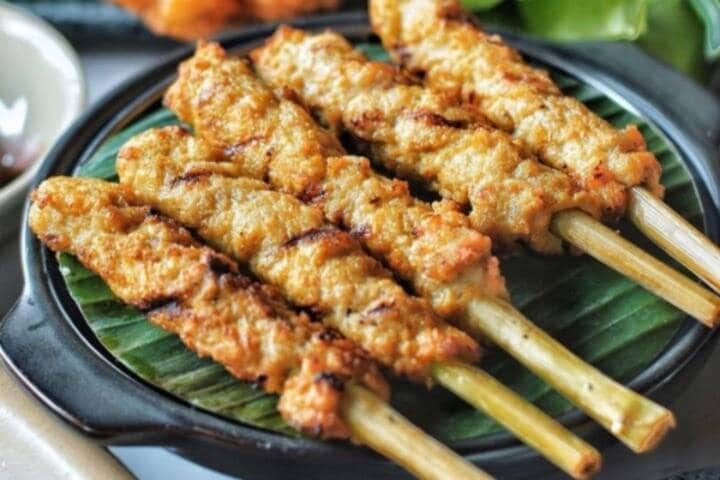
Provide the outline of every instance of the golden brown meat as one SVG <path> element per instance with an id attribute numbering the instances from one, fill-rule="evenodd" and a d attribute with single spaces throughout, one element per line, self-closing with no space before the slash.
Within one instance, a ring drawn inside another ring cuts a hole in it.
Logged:
<path id="1" fill-rule="evenodd" d="M 288 88 L 294 90 L 311 111 L 320 113 L 324 122 L 337 129 L 342 128 L 366 144 L 372 156 L 400 176 L 424 180 L 444 197 L 471 207 L 470 219 L 474 227 L 492 238 L 496 246 L 506 247 L 521 239 L 543 253 L 560 253 L 562 242 L 548 230 L 554 212 L 578 206 L 596 215 L 599 210 L 567 175 L 545 166 L 532 157 L 523 155 L 506 133 L 482 125 L 482 118 L 470 109 L 458 107 L 457 97 L 436 94 L 421 86 L 411 83 L 389 64 L 369 61 L 337 33 L 327 32 L 317 35 L 283 27 L 262 47 L 252 52 L 254 64 L 260 76 L 278 89 Z"/>
<path id="2" fill-rule="evenodd" d="M 375 364 L 347 339 L 287 307 L 273 288 L 253 282 L 241 275 L 234 261 L 197 243 L 189 232 L 137 202 L 129 190 L 120 185 L 92 179 L 56 177 L 42 183 L 32 196 L 33 203 L 29 219 L 31 228 L 51 250 L 72 253 L 88 268 L 100 275 L 121 300 L 142 310 L 153 323 L 178 335 L 189 348 L 222 364 L 237 378 L 257 382 L 268 392 L 281 393 L 279 408 L 287 422 L 304 432 L 326 438 L 348 437 L 348 430 L 338 411 L 343 384 L 350 380 L 363 383 L 381 395 L 387 397 L 387 387 Z"/>
<path id="3" fill-rule="evenodd" d="M 335 137 L 317 125 L 304 109 L 292 101 L 276 98 L 241 59 L 228 57 L 216 43 L 199 47 L 194 57 L 183 64 L 178 81 L 170 87 L 165 102 L 193 127 L 195 134 L 241 168 L 244 175 L 268 179 L 271 185 L 321 207 L 327 219 L 346 228 L 372 253 L 387 263 L 394 272 L 413 285 L 416 290 L 431 301 L 436 312 L 448 318 L 461 314 L 468 299 L 477 296 L 507 297 L 503 278 L 500 274 L 497 259 L 490 254 L 490 240 L 470 227 L 467 217 L 457 210 L 453 202 L 439 202 L 432 206 L 413 198 L 405 182 L 389 179 L 375 173 L 366 158 L 345 155 Z"/>
<path id="4" fill-rule="evenodd" d="M 245 16 L 250 18 L 262 20 L 269 20 L 288 19 L 294 16 L 306 14 L 319 10 L 329 10 L 337 8 L 340 4 L 340 0 L 240 0 L 245 10 Z"/>
<path id="5" fill-rule="evenodd" d="M 153 32 L 184 39 L 193 39 L 206 37 L 217 31 L 231 18 L 238 15 L 242 12 L 242 6 L 240 0 L 112 0 L 117 4 L 133 12 L 141 18 Z"/>
<path id="6" fill-rule="evenodd" d="M 127 9 L 142 18 L 151 30 L 158 34 L 167 35 L 186 40 L 205 38 L 220 30 L 227 23 L 234 20 L 248 21 L 261 20 L 265 21 L 283 19 L 287 19 L 319 10 L 338 8 L 339 0 L 111 0 L 115 3 Z"/>
<path id="7" fill-rule="evenodd" d="M 367 351 L 372 357 L 410 379 L 429 383 L 432 363 L 452 359 L 477 360 L 479 346 L 465 334 L 439 321 L 425 301 L 407 294 L 378 262 L 366 255 L 350 235 L 326 224 L 322 212 L 299 201 L 293 196 L 270 190 L 265 183 L 240 176 L 242 172 L 236 163 L 214 160 L 211 154 L 187 132 L 177 126 L 145 132 L 130 140 L 119 152 L 117 168 L 122 182 L 131 187 L 139 198 L 166 214 L 191 227 L 212 244 L 242 261 L 246 261 L 263 280 L 280 288 L 284 296 L 299 306 L 307 307 L 318 313 L 326 324 L 337 329 Z"/>
<path id="8" fill-rule="evenodd" d="M 618 131 L 574 98 L 564 96 L 545 71 L 527 65 L 516 51 L 504 44 L 499 36 L 484 34 L 472 21 L 456 0 L 371 0 L 370 5 L 372 26 L 395 59 L 413 71 L 423 73 L 426 84 L 438 91 L 460 93 L 467 102 L 477 107 L 499 127 L 513 134 L 515 139 L 549 165 L 570 174 L 601 203 L 606 214 L 614 216 L 624 213 L 627 201 L 627 187 L 643 185 L 659 197 L 664 191 L 659 182 L 661 167 L 654 155 L 646 150 L 643 137 L 634 125 Z"/>

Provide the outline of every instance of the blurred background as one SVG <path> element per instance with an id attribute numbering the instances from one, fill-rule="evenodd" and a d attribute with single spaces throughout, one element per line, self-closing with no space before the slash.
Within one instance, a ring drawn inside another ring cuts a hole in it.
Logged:
<path id="1" fill-rule="evenodd" d="M 78 55 L 82 73 L 83 106 L 90 105 L 123 81 L 186 43 L 264 22 L 276 22 L 320 13 L 329 14 L 339 11 L 365 10 L 367 3 L 353 0 L 144 0 L 16 0 L 8 2 L 47 21 L 65 37 Z M 720 70 L 717 66 L 720 55 L 720 0 L 463 0 L 464 5 L 473 10 L 486 25 L 527 34 L 551 41 L 566 42 L 617 41 L 629 42 L 720 95 Z M 146 478 L 222 478 L 159 449 L 134 448 L 114 450 L 139 478 Z M 19 202 L 6 217 L 0 213 L 0 319 L 12 305 L 22 289 L 17 231 L 20 221 Z M 8 129 L 12 119 L 22 114 L 22 107 L 0 103 L 0 195 L 27 166 L 31 157 L 41 157 L 43 152 L 34 152 L 31 146 L 18 154 L 3 144 L 3 125 Z M 720 479 L 720 470 L 711 468 L 672 478 L 703 480 Z M 0 54 L 4 42 L 0 36 Z"/>
<path id="2" fill-rule="evenodd" d="M 720 3 L 714 0 L 465 0 L 464 4 L 471 9 L 486 23 L 524 32 L 546 39 L 560 41 L 621 40 L 635 42 L 644 50 L 670 64 L 702 83 L 712 82 L 713 66 L 720 54 Z M 152 41 L 158 38 L 151 35 L 149 29 L 161 37 L 185 41 L 214 34 L 223 30 L 237 28 L 243 24 L 282 20 L 324 11 L 365 9 L 365 2 L 348 0 L 114 0 L 114 4 L 97 0 L 15 0 L 11 2 L 23 6 L 49 21 L 63 33 L 74 39 L 112 40 L 133 38 L 138 42 Z M 139 16 L 148 28 L 143 28 L 135 15 Z"/>

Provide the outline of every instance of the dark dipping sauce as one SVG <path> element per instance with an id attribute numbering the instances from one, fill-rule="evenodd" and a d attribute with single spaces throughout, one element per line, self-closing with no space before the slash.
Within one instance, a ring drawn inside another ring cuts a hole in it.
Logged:
<path id="1" fill-rule="evenodd" d="M 4 186 L 18 176 L 36 160 L 40 153 L 41 149 L 40 143 L 36 141 L 31 141 L 21 138 L 12 138 L 0 137 L 0 187 Z"/>

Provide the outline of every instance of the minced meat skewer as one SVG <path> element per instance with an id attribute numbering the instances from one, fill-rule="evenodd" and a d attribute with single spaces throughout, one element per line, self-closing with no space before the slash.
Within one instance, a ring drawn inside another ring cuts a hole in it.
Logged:
<path id="1" fill-rule="evenodd" d="M 432 363 L 455 359 L 473 362 L 479 359 L 479 346 L 466 334 L 439 320 L 424 301 L 406 293 L 381 264 L 366 254 L 352 236 L 326 223 L 321 211 L 302 203 L 293 196 L 273 191 L 263 182 L 241 176 L 236 164 L 213 159 L 201 143 L 180 127 L 150 130 L 134 137 L 122 147 L 118 156 L 117 169 L 121 182 L 131 188 L 138 198 L 184 225 L 193 229 L 212 246 L 250 266 L 259 279 L 277 287 L 292 304 L 314 311 L 329 326 L 336 328 L 397 374 L 418 382 L 431 382 Z"/>
<path id="2" fill-rule="evenodd" d="M 390 64 L 369 61 L 340 35 L 330 32 L 314 35 L 284 26 L 265 45 L 250 54 L 260 75 L 278 90 L 287 89 L 295 91 L 300 101 L 332 127 L 352 134 L 369 150 L 372 157 L 399 175 L 424 179 L 426 185 L 447 197 L 470 207 L 469 217 L 474 227 L 492 238 L 494 246 L 513 240 L 512 232 L 541 252 L 560 251 L 562 238 L 614 268 L 707 325 L 715 325 L 720 319 L 720 298 L 624 239 L 587 213 L 599 216 L 598 198 L 579 187 L 568 174 L 547 166 L 524 154 L 506 133 L 472 120 L 482 118 L 469 107 L 452 106 L 459 97 L 448 103 L 449 94 L 437 94 L 425 87 L 411 83 Z M 496 228 L 503 217 L 508 229 Z"/>
<path id="3" fill-rule="evenodd" d="M 485 373 L 467 363 L 478 358 L 478 346 L 470 337 L 439 319 L 425 300 L 408 295 L 378 262 L 364 253 L 361 247 L 351 235 L 326 223 L 319 208 L 305 204 L 293 196 L 272 190 L 263 182 L 242 176 L 238 163 L 217 158 L 199 141 L 179 126 L 144 132 L 127 142 L 119 152 L 117 167 L 121 182 L 131 187 L 141 199 L 180 222 L 193 228 L 212 245 L 248 264 L 261 279 L 278 287 L 286 298 L 296 305 L 312 309 L 326 325 L 336 328 L 368 352 L 370 356 L 398 374 L 418 382 L 443 384 L 506 425 L 525 441 L 563 464 L 570 464 L 577 476 L 586 476 L 599 466 L 600 456 L 595 450 L 535 407 Z"/>
<path id="4" fill-rule="evenodd" d="M 385 403 L 388 387 L 374 362 L 360 349 L 337 332 L 289 308 L 274 288 L 254 282 L 240 274 L 234 261 L 196 242 L 190 232 L 138 202 L 129 190 L 121 185 L 94 179 L 55 177 L 44 182 L 33 194 L 29 222 L 32 229 L 50 249 L 75 255 L 82 264 L 99 275 L 119 299 L 140 309 L 152 323 L 179 336 L 188 348 L 221 364 L 237 379 L 256 382 L 267 392 L 280 394 L 278 409 L 289 424 L 306 434 L 326 439 L 350 437 L 375 449 L 422 478 L 459 478 L 486 479 L 490 477 L 420 430 Z"/>
<path id="5" fill-rule="evenodd" d="M 653 154 L 647 150 L 642 134 L 634 124 L 618 130 L 574 98 L 563 95 L 546 71 L 526 64 L 520 54 L 503 42 L 499 36 L 484 33 L 457 0 L 371 0 L 370 5 L 372 26 L 395 59 L 412 71 L 422 74 L 426 84 L 436 90 L 454 95 L 460 94 L 465 101 L 485 114 L 494 124 L 508 132 L 526 149 L 535 154 L 545 163 L 568 173 L 602 204 L 604 211 L 611 217 L 627 212 L 630 218 L 647 236 L 715 289 L 720 292 L 720 248 L 662 201 L 663 188 L 660 182 L 661 166 Z"/>
<path id="6" fill-rule="evenodd" d="M 199 45 L 194 57 L 180 65 L 179 78 L 168 90 L 164 101 L 183 121 L 192 126 L 196 136 L 220 155 L 238 165 L 243 176 L 265 180 L 276 189 L 288 193 L 309 204 L 322 207 L 326 219 L 345 228 L 370 251 L 419 292 L 430 299 L 435 310 L 445 317 L 461 315 L 461 299 L 482 296 L 509 298 L 497 259 L 491 253 L 491 239 L 472 228 L 468 219 L 451 200 L 431 204 L 413 198 L 406 182 L 385 177 L 376 173 L 366 158 L 347 154 L 335 136 L 319 126 L 301 106 L 290 100 L 277 98 L 271 89 L 254 74 L 245 61 L 227 55 L 217 43 Z"/>
<path id="7" fill-rule="evenodd" d="M 194 132 L 221 155 L 239 165 L 245 175 L 266 178 L 275 188 L 286 191 L 323 209 L 326 219 L 347 229 L 373 254 L 387 263 L 390 268 L 430 301 L 437 313 L 474 335 L 491 339 L 593 416 L 604 418 L 607 425 L 631 416 L 625 408 L 641 412 L 645 403 L 647 411 L 665 416 L 666 412 L 592 368 L 526 319 L 506 302 L 507 295 L 487 238 L 469 228 L 468 219 L 445 201 L 433 206 L 412 197 L 406 183 L 386 178 L 374 172 L 365 158 L 346 155 L 334 136 L 317 125 L 303 108 L 293 101 L 275 97 L 242 60 L 230 57 L 215 43 L 199 46 L 195 55 L 181 66 L 179 78 L 168 90 L 165 103 L 193 128 Z M 615 401 L 623 396 L 629 399 L 624 404 Z M 591 391 L 584 387 L 589 382 L 595 386 Z M 222 123 L 212 122 L 212 118 L 224 118 Z"/>
<path id="8" fill-rule="evenodd" d="M 484 123 L 483 118 L 472 110 L 461 106 L 455 97 L 436 94 L 416 83 L 393 66 L 382 62 L 370 62 L 338 33 L 328 31 L 317 35 L 282 26 L 264 45 L 251 53 L 254 65 L 261 77 L 279 90 L 295 91 L 310 110 L 320 116 L 323 123 L 337 132 L 348 131 L 370 151 L 371 156 L 399 176 L 421 181 L 444 197 L 470 207 L 469 217 L 474 227 L 492 238 L 495 248 L 506 249 L 520 239 L 542 253 L 562 253 L 562 242 L 550 230 L 550 222 L 555 212 L 580 207 L 595 215 L 600 213 L 599 207 L 563 173 L 548 167 L 517 149 L 509 135 Z"/>
<path id="9" fill-rule="evenodd" d="M 81 263 L 101 277 L 119 299 L 140 309 L 152 323 L 179 336 L 188 348 L 221 364 L 236 378 L 257 382 L 268 393 L 280 393 L 279 411 L 291 426 L 303 432 L 326 438 L 346 438 L 350 432 L 338 412 L 342 385 L 351 379 L 366 386 L 387 399 L 388 388 L 374 363 L 359 349 L 338 333 L 310 320 L 306 314 L 293 312 L 273 288 L 254 282 L 240 274 L 234 261 L 196 242 L 188 231 L 138 202 L 125 186 L 94 179 L 55 177 L 44 182 L 32 195 L 33 202 L 29 218 L 30 227 L 50 249 L 75 255 Z"/>
<path id="10" fill-rule="evenodd" d="M 456 0 L 376 0 L 371 5 L 373 27 L 393 56 L 412 72 L 421 72 L 425 83 L 437 91 L 459 93 L 500 128 L 513 134 L 515 138 L 551 166 L 568 173 L 590 193 L 599 197 L 608 215 L 622 215 L 627 205 L 626 186 L 645 185 L 656 195 L 662 195 L 663 189 L 659 182 L 661 166 L 652 153 L 647 151 L 641 134 L 634 125 L 619 131 L 593 113 L 577 99 L 564 96 L 546 71 L 526 65 L 518 53 L 503 43 L 499 36 L 486 34 L 473 25 L 468 15 Z"/>

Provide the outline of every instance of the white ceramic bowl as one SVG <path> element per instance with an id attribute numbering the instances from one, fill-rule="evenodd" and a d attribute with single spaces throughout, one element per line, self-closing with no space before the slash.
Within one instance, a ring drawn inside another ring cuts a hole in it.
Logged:
<path id="1" fill-rule="evenodd" d="M 0 99 L 5 107 L 9 108 L 21 99 L 26 99 L 28 108 L 23 127 L 22 137 L 39 141 L 40 152 L 33 164 L 11 182 L 0 188 L 0 240 L 17 230 L 20 220 L 20 211 L 30 183 L 48 149 L 69 124 L 77 117 L 84 107 L 86 89 L 82 69 L 76 53 L 62 35 L 45 22 L 26 11 L 0 0 L 0 64 L 2 68 L 0 75 Z"/>

